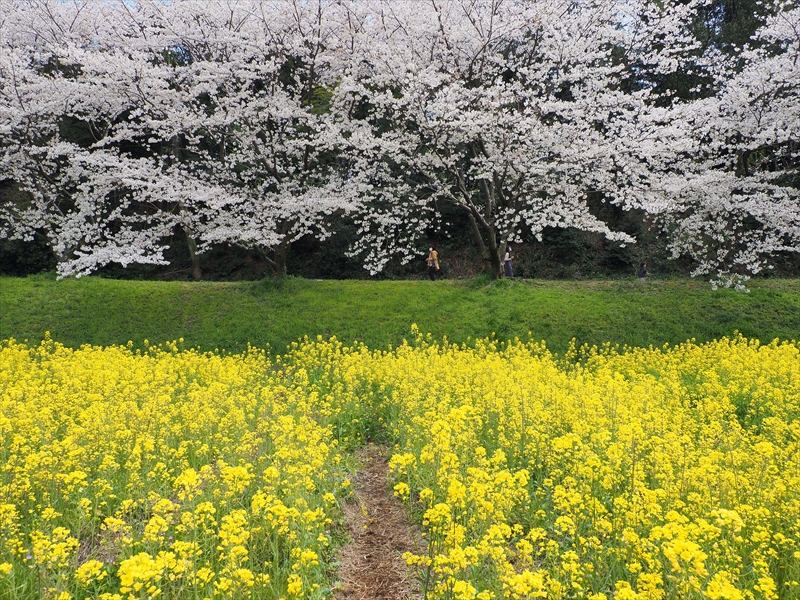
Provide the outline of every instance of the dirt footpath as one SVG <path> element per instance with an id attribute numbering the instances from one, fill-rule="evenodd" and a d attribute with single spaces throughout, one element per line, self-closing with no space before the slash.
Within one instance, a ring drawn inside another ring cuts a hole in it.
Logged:
<path id="1" fill-rule="evenodd" d="M 369 445 L 358 453 L 363 466 L 354 477 L 355 502 L 348 503 L 343 506 L 344 515 L 352 541 L 343 548 L 340 554 L 340 567 L 341 587 L 336 591 L 335 600 L 406 600 L 410 598 L 421 598 L 418 585 L 413 579 L 410 569 L 402 558 L 404 552 L 418 552 L 422 544 L 419 535 L 412 527 L 400 502 L 392 493 L 388 484 L 388 453 L 385 448 Z"/>

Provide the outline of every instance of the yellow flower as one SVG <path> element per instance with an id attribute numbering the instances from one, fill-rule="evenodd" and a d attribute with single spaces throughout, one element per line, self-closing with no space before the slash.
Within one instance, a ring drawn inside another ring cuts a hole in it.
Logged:
<path id="1" fill-rule="evenodd" d="M 134 556 L 121 562 L 118 571 L 118 575 L 121 584 L 120 591 L 124 594 L 133 592 L 138 593 L 142 590 L 147 590 L 148 594 L 152 594 L 151 587 L 154 592 L 156 588 L 152 584 L 160 581 L 162 573 L 160 566 L 152 556 L 145 552 L 142 552 Z"/>
<path id="2" fill-rule="evenodd" d="M 711 600 L 743 600 L 744 596 L 741 591 L 734 586 L 729 573 L 722 571 L 715 574 L 712 578 L 707 587 L 703 592 L 703 595 Z"/>
<path id="3" fill-rule="evenodd" d="M 75 572 L 75 578 L 84 585 L 88 585 L 95 581 L 100 581 L 108 575 L 103 568 L 103 563 L 97 560 L 92 559 L 77 568 Z"/>
<path id="4" fill-rule="evenodd" d="M 741 338 L 657 348 L 574 348 L 568 358 L 553 356 L 542 343 L 475 339 L 466 346 L 437 341 L 417 331 L 412 342 L 386 351 L 321 339 L 299 340 L 278 360 L 255 348 L 239 356 L 183 350 L 175 344 L 150 345 L 144 353 L 127 346 L 66 348 L 50 340 L 34 348 L 11 341 L 0 343 L 0 428 L 6 435 L 0 495 L 0 578 L 13 577 L 54 597 L 70 582 L 105 600 L 122 600 L 122 596 L 239 595 L 271 581 L 259 559 L 278 548 L 291 558 L 263 593 L 284 581 L 291 596 L 314 596 L 329 569 L 327 547 L 340 524 L 337 498 L 350 487 L 348 449 L 373 427 L 394 441 L 390 469 L 395 495 L 405 500 L 419 497 L 426 554 L 404 554 L 407 563 L 426 572 L 431 600 L 456 596 L 488 600 L 494 590 L 509 597 L 590 597 L 590 590 L 603 590 L 608 597 L 662 600 L 667 597 L 774 598 L 797 591 L 797 577 L 777 578 L 776 573 L 791 573 L 798 557 L 800 484 L 795 464 L 800 407 L 799 348 L 795 342 L 763 344 Z M 83 561 L 81 547 L 115 562 L 121 590 L 113 590 L 99 561 Z M 621 567 L 629 577 L 609 592 L 606 576 Z M 66 529 L 78 519 L 93 538 Z"/>
<path id="5" fill-rule="evenodd" d="M 395 485 L 393 489 L 394 491 L 394 495 L 402 500 L 407 500 L 410 494 L 410 488 L 406 483 L 402 482 Z"/>
<path id="6" fill-rule="evenodd" d="M 287 593 L 288 595 L 298 597 L 302 597 L 303 582 L 298 575 L 294 573 L 288 576 Z"/>
<path id="7" fill-rule="evenodd" d="M 617 581 L 615 587 L 614 600 L 637 600 L 639 597 L 635 591 L 631 588 L 630 584 L 626 581 Z"/>
<path id="8" fill-rule="evenodd" d="M 459 580 L 455 582 L 452 589 L 453 597 L 456 600 L 475 600 L 477 597 L 477 592 L 476 588 L 466 581 Z"/>
<path id="9" fill-rule="evenodd" d="M 548 596 L 546 583 L 546 578 L 544 573 L 540 571 L 533 571 L 525 570 L 520 573 L 515 573 L 502 577 L 503 591 L 505 596 L 517 600 L 525 598 L 545 598 Z"/>

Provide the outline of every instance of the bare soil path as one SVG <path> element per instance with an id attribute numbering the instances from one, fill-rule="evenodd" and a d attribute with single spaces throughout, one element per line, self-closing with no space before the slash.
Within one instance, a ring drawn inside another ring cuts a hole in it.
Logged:
<path id="1" fill-rule="evenodd" d="M 343 511 L 351 539 L 350 543 L 343 547 L 340 556 L 340 568 L 341 586 L 335 594 L 335 600 L 406 600 L 410 598 L 421 598 L 418 587 L 401 555 L 405 552 L 419 552 L 421 538 L 412 527 L 400 502 L 392 493 L 388 484 L 388 451 L 382 447 L 370 445 L 357 453 L 363 465 L 354 478 L 355 502 L 344 504 Z"/>

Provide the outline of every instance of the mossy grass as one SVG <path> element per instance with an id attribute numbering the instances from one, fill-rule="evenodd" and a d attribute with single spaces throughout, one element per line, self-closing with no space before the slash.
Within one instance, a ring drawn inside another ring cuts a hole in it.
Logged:
<path id="1" fill-rule="evenodd" d="M 25 278 L 0 278 L 0 339 L 12 338 L 37 343 L 49 331 L 53 339 L 68 346 L 124 344 L 131 340 L 136 347 L 184 338 L 184 346 L 240 352 L 249 344 L 281 354 L 290 343 L 304 336 L 336 337 L 345 343 L 362 342 L 373 348 L 385 348 L 411 338 L 410 325 L 415 322 L 422 331 L 458 343 L 493 335 L 502 340 L 514 338 L 544 340 L 553 352 L 565 353 L 574 337 L 577 344 L 600 345 L 606 343 L 635 346 L 674 344 L 692 338 L 702 342 L 738 333 L 767 342 L 775 338 L 795 339 L 800 331 L 800 280 L 753 280 L 749 294 L 727 290 L 713 291 L 707 283 L 698 280 L 610 281 L 474 280 L 436 281 L 307 280 L 296 278 L 233 283 L 130 281 L 92 277 L 58 281 L 53 277 L 41 275 Z"/>

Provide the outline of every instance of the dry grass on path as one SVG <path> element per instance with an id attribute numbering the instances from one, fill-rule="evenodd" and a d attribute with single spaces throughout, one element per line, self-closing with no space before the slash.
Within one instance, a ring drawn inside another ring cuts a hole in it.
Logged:
<path id="1" fill-rule="evenodd" d="M 336 600 L 404 600 L 421 597 L 418 587 L 401 555 L 405 552 L 419 552 L 420 538 L 414 531 L 400 502 L 391 492 L 388 485 L 388 454 L 385 448 L 371 445 L 360 451 L 359 458 L 363 465 L 354 479 L 355 502 L 344 504 L 343 509 L 351 540 L 340 552 L 340 570 L 341 586 L 335 594 Z"/>

